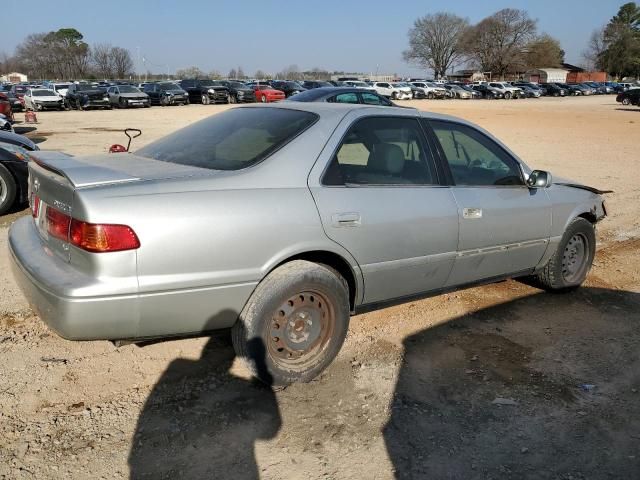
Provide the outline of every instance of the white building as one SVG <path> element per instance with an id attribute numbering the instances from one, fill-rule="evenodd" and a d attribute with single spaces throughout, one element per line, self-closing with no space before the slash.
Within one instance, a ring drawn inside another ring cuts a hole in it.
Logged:
<path id="1" fill-rule="evenodd" d="M 15 83 L 26 82 L 28 81 L 28 77 L 27 75 L 16 72 L 12 72 L 5 75 L 1 75 L 0 77 L 0 81 L 5 82 Z"/>
<path id="2" fill-rule="evenodd" d="M 524 76 L 525 81 L 533 82 L 538 83 L 565 83 L 569 71 L 564 69 L 556 68 L 544 68 L 542 69 L 535 69 L 527 71 Z"/>

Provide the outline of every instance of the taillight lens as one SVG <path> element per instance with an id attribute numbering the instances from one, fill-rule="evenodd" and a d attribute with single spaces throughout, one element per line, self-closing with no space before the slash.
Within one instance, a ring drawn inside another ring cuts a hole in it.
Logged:
<path id="1" fill-rule="evenodd" d="M 134 231 L 129 227 L 124 225 L 100 224 L 93 224 L 73 219 L 71 223 L 70 236 L 70 242 L 74 245 L 86 251 L 99 253 L 104 252 L 111 252 L 135 249 L 140 248 L 140 243 L 138 238 Z"/>
<path id="2" fill-rule="evenodd" d="M 48 206 L 46 210 L 47 230 L 51 236 L 68 242 L 86 251 L 97 253 L 112 252 L 136 249 L 140 247 L 139 239 L 133 230 L 125 225 L 103 224 L 94 224 L 74 219 L 54 208 Z M 39 209 L 39 198 L 35 197 L 38 201 Z"/>
<path id="3" fill-rule="evenodd" d="M 69 233 L 69 229 L 71 222 L 71 217 L 53 208 L 47 208 L 46 213 L 47 232 L 54 237 L 64 241 L 68 241 Z"/>
<path id="4" fill-rule="evenodd" d="M 39 214 L 40 208 L 40 197 L 36 195 L 32 195 L 32 214 L 34 218 L 37 218 Z"/>

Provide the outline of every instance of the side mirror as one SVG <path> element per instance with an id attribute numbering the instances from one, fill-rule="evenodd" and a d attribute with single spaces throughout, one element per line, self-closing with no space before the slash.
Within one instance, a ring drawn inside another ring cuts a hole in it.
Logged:
<path id="1" fill-rule="evenodd" d="M 547 188 L 552 185 L 552 176 L 550 172 L 539 170 L 532 171 L 527 180 L 527 186 L 530 188 Z"/>

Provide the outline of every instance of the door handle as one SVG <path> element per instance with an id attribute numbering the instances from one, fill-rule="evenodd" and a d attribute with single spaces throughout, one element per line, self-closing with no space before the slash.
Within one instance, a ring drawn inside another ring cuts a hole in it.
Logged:
<path id="1" fill-rule="evenodd" d="M 333 226 L 338 227 L 355 227 L 361 225 L 361 217 L 359 213 L 355 212 L 349 212 L 347 213 L 337 213 L 332 216 L 332 222 Z"/>
<path id="2" fill-rule="evenodd" d="M 471 208 L 467 207 L 469 208 L 463 208 L 463 218 L 466 219 L 475 219 L 482 218 L 482 209 L 480 208 Z"/>

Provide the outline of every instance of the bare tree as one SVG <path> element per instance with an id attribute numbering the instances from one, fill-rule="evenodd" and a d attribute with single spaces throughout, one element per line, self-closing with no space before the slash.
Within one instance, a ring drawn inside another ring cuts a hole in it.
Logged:
<path id="1" fill-rule="evenodd" d="M 403 57 L 408 63 L 433 70 L 436 78 L 443 77 L 448 69 L 460 61 L 464 54 L 461 41 L 469 26 L 468 21 L 453 14 L 440 12 L 435 14 L 427 15 L 416 20 L 408 33 L 409 39 L 409 48 L 403 52 Z"/>
<path id="2" fill-rule="evenodd" d="M 233 68 L 229 71 L 229 72 L 227 76 L 230 79 L 237 79 L 238 77 L 237 71 Z"/>
<path id="3" fill-rule="evenodd" d="M 116 78 L 123 79 L 132 72 L 134 64 L 129 50 L 119 47 L 113 47 L 111 50 L 111 59 L 114 73 Z"/>
<path id="4" fill-rule="evenodd" d="M 598 66 L 603 53 L 606 49 L 605 28 L 603 27 L 595 30 L 591 33 L 586 49 L 582 53 L 582 57 L 588 70 L 595 70 Z"/>
<path id="5" fill-rule="evenodd" d="M 267 78 L 268 76 L 265 72 L 259 69 L 255 72 L 254 77 L 259 80 Z"/>
<path id="6" fill-rule="evenodd" d="M 239 79 L 243 79 L 246 77 L 244 72 L 241 66 L 238 66 L 237 71 L 237 77 L 235 77 Z"/>
<path id="7" fill-rule="evenodd" d="M 91 50 L 91 60 L 97 74 L 104 79 L 109 79 L 113 77 L 114 68 L 112 58 L 112 46 L 108 44 L 96 44 Z"/>
<path id="8" fill-rule="evenodd" d="M 197 67 L 193 66 L 185 69 L 180 69 L 176 71 L 176 77 L 181 78 L 191 78 L 200 79 L 206 77 L 206 73 Z"/>
<path id="9" fill-rule="evenodd" d="M 465 49 L 474 63 L 484 71 L 491 71 L 494 75 L 502 78 L 510 71 L 524 68 L 524 55 L 527 44 L 536 36 L 536 21 L 531 19 L 526 11 L 508 8 L 499 11 L 469 29 L 464 41 Z"/>

